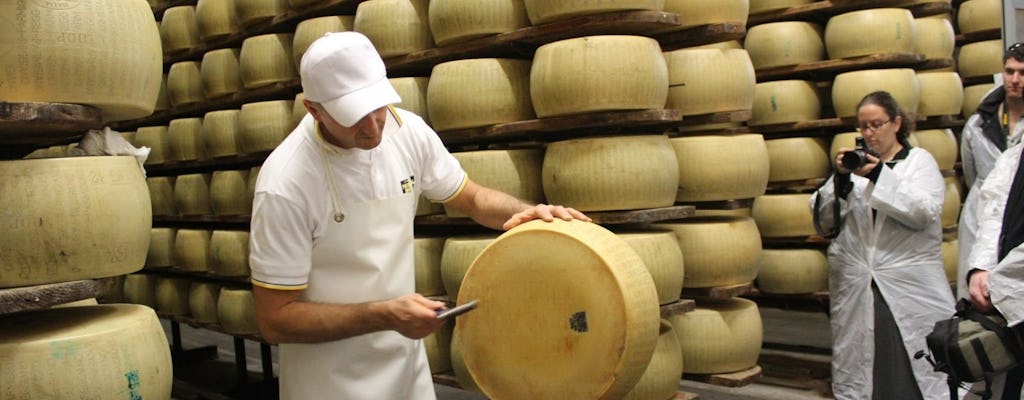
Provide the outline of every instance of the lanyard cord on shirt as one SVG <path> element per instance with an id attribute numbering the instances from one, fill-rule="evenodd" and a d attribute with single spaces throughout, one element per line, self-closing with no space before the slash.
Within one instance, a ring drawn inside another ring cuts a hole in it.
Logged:
<path id="1" fill-rule="evenodd" d="M 326 151 L 322 145 L 318 147 L 328 183 L 332 205 L 333 219 L 338 223 L 344 222 L 345 217 L 340 202 L 336 187 L 336 184 L 333 176 L 332 167 L 329 162 Z M 317 126 L 317 133 L 319 136 L 319 126 Z"/>

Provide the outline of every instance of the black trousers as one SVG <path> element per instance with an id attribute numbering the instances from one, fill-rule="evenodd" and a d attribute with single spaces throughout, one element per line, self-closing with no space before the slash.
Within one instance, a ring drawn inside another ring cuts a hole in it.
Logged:
<path id="1" fill-rule="evenodd" d="M 874 341 L 875 345 L 874 358 L 872 400 L 888 400 L 892 399 L 909 400 L 924 400 L 917 382 L 898 327 L 888 305 L 878 290 L 876 285 L 872 281 L 872 289 L 874 296 Z"/>
<path id="2" fill-rule="evenodd" d="M 1016 400 L 1020 400 L 1022 385 L 1024 385 L 1024 365 L 1021 365 L 1007 372 L 1005 384 L 1001 398 L 1005 400 L 1009 399 Z"/>

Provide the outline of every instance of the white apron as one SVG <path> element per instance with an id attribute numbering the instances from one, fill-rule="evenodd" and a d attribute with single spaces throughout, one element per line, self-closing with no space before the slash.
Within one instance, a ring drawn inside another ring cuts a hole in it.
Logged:
<path id="1" fill-rule="evenodd" d="M 395 197 L 359 204 L 345 204 L 343 222 L 328 221 L 325 233 L 314 247 L 309 283 L 302 300 L 329 303 L 356 303 L 383 300 L 415 292 L 412 221 L 414 217 L 417 191 Z M 280 393 L 283 400 L 337 399 L 342 400 L 394 399 L 433 400 L 435 396 L 424 347 L 422 341 L 409 339 L 394 331 L 383 331 L 332 342 L 313 344 L 280 344 Z"/>

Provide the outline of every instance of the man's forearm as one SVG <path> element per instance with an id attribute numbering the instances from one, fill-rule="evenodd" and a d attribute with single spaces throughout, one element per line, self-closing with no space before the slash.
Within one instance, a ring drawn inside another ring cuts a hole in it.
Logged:
<path id="1" fill-rule="evenodd" d="M 473 219 L 480 224 L 496 230 L 502 229 L 502 225 L 513 215 L 533 207 L 533 205 L 501 191 L 481 187 L 474 198 L 474 208 L 478 211 L 471 214 Z"/>
<path id="2" fill-rule="evenodd" d="M 389 329 L 385 315 L 380 309 L 383 303 L 330 304 L 299 301 L 295 301 L 282 306 L 276 316 L 266 316 L 260 319 L 260 330 L 266 340 L 272 343 L 312 343 L 333 341 Z"/>

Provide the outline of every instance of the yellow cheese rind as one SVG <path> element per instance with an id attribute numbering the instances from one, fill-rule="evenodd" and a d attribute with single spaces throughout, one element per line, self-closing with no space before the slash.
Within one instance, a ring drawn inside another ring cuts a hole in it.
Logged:
<path id="1" fill-rule="evenodd" d="M 764 293 L 781 294 L 790 294 L 824 292 L 828 290 L 829 268 L 827 258 L 824 252 L 816 249 L 763 249 L 757 280 L 758 289 Z"/>
<path id="2" fill-rule="evenodd" d="M 940 219 L 944 228 L 953 228 L 957 225 L 962 204 L 959 185 L 959 181 L 954 177 L 948 177 L 946 180 L 946 188 L 944 201 Z"/>
<path id="3" fill-rule="evenodd" d="M 146 178 L 146 181 L 151 202 L 152 215 L 157 216 L 174 216 L 179 215 L 174 200 L 174 188 L 173 188 L 175 177 L 165 177 L 154 177 Z"/>
<path id="4" fill-rule="evenodd" d="M 153 11 L 145 2 L 134 0 L 111 0 L 107 1 L 0 1 L 0 82 L 0 99 L 6 102 L 38 102 L 83 104 L 99 107 L 106 122 L 140 118 L 153 113 L 160 87 L 163 64 L 163 57 L 159 25 L 154 19 Z"/>
<path id="5" fill-rule="evenodd" d="M 956 283 L 957 279 L 957 270 L 959 250 L 958 245 L 958 240 L 954 239 L 955 240 L 943 241 L 941 247 L 942 258 L 945 272 L 947 279 L 950 283 Z"/>
<path id="6" fill-rule="evenodd" d="M 815 0 L 749 0 L 749 11 L 750 15 L 754 15 L 771 11 L 789 8 L 811 3 Z"/>
<path id="7" fill-rule="evenodd" d="M 179 6 L 166 9 L 160 22 L 160 31 L 163 50 L 165 54 L 175 53 L 185 51 L 199 46 L 200 42 L 196 17 L 196 11 L 194 6 Z"/>
<path id="8" fill-rule="evenodd" d="M 538 117 L 546 117 L 599 111 L 657 109 L 665 108 L 669 86 L 668 68 L 659 44 L 654 39 L 636 36 L 613 36 L 590 36 L 563 40 L 543 45 L 536 50 L 530 75 L 530 90 L 533 107 Z"/>
<path id="9" fill-rule="evenodd" d="M 667 137 L 663 135 L 638 135 L 634 136 L 615 136 L 566 140 L 549 144 L 544 155 L 542 174 L 544 195 L 550 203 L 563 205 L 586 211 L 626 210 L 665 207 L 673 205 L 679 176 L 676 155 Z"/>
<path id="10" fill-rule="evenodd" d="M 172 64 L 167 75 L 167 80 L 168 100 L 171 107 L 181 107 L 205 101 L 205 96 L 202 84 L 201 63 L 194 61 L 183 61 Z"/>
<path id="11" fill-rule="evenodd" d="M 985 95 L 997 86 L 993 83 L 986 83 L 982 84 L 974 85 L 964 87 L 963 98 L 963 105 L 961 111 L 961 116 L 966 119 L 973 115 L 981 101 L 984 99 Z"/>
<path id="12" fill-rule="evenodd" d="M 304 92 L 299 92 L 295 97 L 293 101 L 292 112 L 292 126 L 297 127 L 301 122 L 308 112 L 304 104 L 305 97 Z M 402 96 L 402 92 L 399 92 L 399 95 Z M 425 86 L 424 89 L 425 92 Z"/>
<path id="13" fill-rule="evenodd" d="M 431 0 L 429 4 L 428 12 L 429 24 L 434 39 L 438 47 L 462 42 L 479 37 L 509 32 L 531 25 L 522 0 L 491 0 L 487 1 L 473 0 Z"/>
<path id="14" fill-rule="evenodd" d="M 257 334 L 258 330 L 255 307 L 255 302 L 251 290 L 243 289 L 235 289 L 227 287 L 223 287 L 220 292 L 218 299 L 217 311 L 220 324 L 225 333 L 236 335 L 248 335 Z"/>
<path id="15" fill-rule="evenodd" d="M 771 194 L 757 197 L 754 202 L 752 209 L 752 215 L 756 223 L 761 236 L 765 238 L 807 237 L 816 234 L 812 219 L 812 213 L 808 207 L 810 194 Z"/>
<path id="16" fill-rule="evenodd" d="M 217 310 L 217 306 L 221 285 L 215 283 L 195 281 L 190 285 L 188 300 L 190 318 L 195 321 L 205 323 L 218 323 Z"/>
<path id="17" fill-rule="evenodd" d="M 797 137 L 799 138 L 789 138 L 773 139 L 765 141 L 769 157 L 769 182 L 781 182 L 803 180 L 826 177 L 831 173 L 831 166 L 825 138 Z"/>
<path id="18" fill-rule="evenodd" d="M 516 149 L 514 150 L 488 150 L 452 153 L 453 155 L 473 181 L 483 186 L 496 189 L 531 203 L 543 203 L 545 199 L 542 181 L 542 164 L 544 157 L 544 151 L 540 149 Z M 450 217 L 467 217 L 469 216 L 443 203 L 445 213 Z"/>
<path id="19" fill-rule="evenodd" d="M 495 239 L 497 235 L 475 235 L 473 236 L 450 237 L 444 243 L 440 265 L 442 281 L 449 299 L 454 300 L 458 298 L 460 286 L 466 273 L 480 252 Z"/>
<path id="20" fill-rule="evenodd" d="M 914 19 L 910 10 L 899 8 L 875 8 L 850 12 L 831 17 L 826 25 L 824 37 L 826 49 L 830 59 L 840 59 L 882 53 L 901 53 L 914 52 Z"/>
<path id="21" fill-rule="evenodd" d="M 725 23 L 738 23 L 742 25 L 746 25 L 749 9 L 749 0 L 718 0 L 711 7 L 703 0 L 665 0 L 663 8 L 665 12 L 675 13 L 679 16 L 680 28 L 687 28 L 702 25 Z"/>
<path id="22" fill-rule="evenodd" d="M 239 154 L 238 137 L 238 117 L 240 110 L 235 109 L 233 110 L 226 110 L 212 111 L 205 114 L 203 120 L 201 128 L 201 136 L 204 142 L 205 149 L 208 155 L 212 158 L 233 156 Z"/>
<path id="23" fill-rule="evenodd" d="M 956 115 L 961 112 L 963 105 L 963 95 L 964 89 L 962 81 L 958 73 L 954 72 L 931 72 L 919 71 L 917 75 L 920 87 L 920 99 L 918 110 L 918 115 L 931 116 Z"/>
<path id="24" fill-rule="evenodd" d="M 211 207 L 214 215 L 250 215 L 252 204 L 252 198 L 247 195 L 247 186 L 249 170 L 222 170 L 213 172 L 210 183 L 210 193 Z"/>
<path id="25" fill-rule="evenodd" d="M 832 88 L 832 103 L 837 116 L 841 118 L 855 117 L 857 113 L 856 107 L 863 97 L 872 92 L 881 90 L 889 92 L 893 96 L 904 111 L 911 115 L 917 113 L 920 97 L 920 89 L 915 70 L 898 67 L 897 69 L 880 69 L 853 71 L 840 74 L 835 77 Z"/>
<path id="26" fill-rule="evenodd" d="M 386 58 L 408 54 L 436 47 L 429 26 L 428 9 L 429 11 L 429 0 L 369 0 L 358 3 L 353 24 L 353 30 L 361 33 L 368 37 L 382 58 Z"/>
<path id="27" fill-rule="evenodd" d="M 235 10 L 238 22 L 242 27 L 246 27 L 254 25 L 260 22 L 269 20 L 288 11 L 288 0 L 235 0 Z"/>
<path id="28" fill-rule="evenodd" d="M 683 285 L 685 273 L 684 259 L 678 245 L 678 240 L 675 234 L 669 231 L 651 231 L 647 232 L 617 233 L 617 235 L 632 247 L 643 261 L 655 284 L 658 295 L 659 304 L 667 304 L 679 300 Z"/>
<path id="29" fill-rule="evenodd" d="M 477 258 L 467 273 L 459 293 L 459 303 L 479 298 L 480 311 L 462 315 L 457 325 L 467 368 L 486 395 L 491 398 L 537 398 L 554 399 L 621 398 L 636 384 L 651 359 L 658 338 L 659 314 L 656 288 L 642 261 L 629 245 L 601 226 L 586 222 L 555 219 L 551 222 L 531 221 L 509 230 L 489 245 Z M 530 324 L 523 324 L 515 315 L 530 315 Z M 550 380 L 553 375 L 563 379 Z"/>
<path id="30" fill-rule="evenodd" d="M 293 100 L 274 100 L 243 104 L 238 117 L 238 141 L 239 151 L 243 153 L 253 153 L 272 150 L 292 131 L 291 119 Z"/>
<path id="31" fill-rule="evenodd" d="M 301 58 L 312 42 L 330 32 L 337 32 L 350 31 L 353 29 L 354 15 L 334 15 L 307 19 L 299 22 L 294 33 L 292 45 L 292 52 L 294 65 L 297 71 L 300 66 Z"/>
<path id="32" fill-rule="evenodd" d="M 832 165 L 832 168 L 836 168 L 835 161 L 838 155 L 840 148 L 854 149 L 856 138 L 861 136 L 860 132 L 846 132 L 837 134 L 833 137 L 829 152 L 830 156 L 829 160 Z"/>
<path id="33" fill-rule="evenodd" d="M 562 0 L 558 1 L 542 0 L 524 0 L 525 7 L 530 21 L 533 25 L 537 25 L 558 20 L 563 20 L 582 15 L 597 14 L 615 11 L 642 10 L 663 11 L 665 4 L 665 0 L 608 0 L 602 1 L 580 0 Z"/>
<path id="34" fill-rule="evenodd" d="M 679 178 L 676 201 L 687 202 L 714 201 L 753 198 L 764 194 L 767 186 L 770 166 L 768 152 L 762 134 L 737 134 L 735 135 L 714 135 L 679 137 L 670 139 L 676 154 L 679 172 Z"/>
<path id="35" fill-rule="evenodd" d="M 164 315 L 189 315 L 189 289 L 191 284 L 190 280 L 183 278 L 159 277 L 155 286 L 157 306 L 156 310 Z"/>
<path id="36" fill-rule="evenodd" d="M 530 95 L 530 77 L 531 63 L 527 60 L 487 58 L 459 60 L 442 63 L 434 67 L 427 88 L 427 107 L 432 125 L 438 131 L 475 127 L 532 119 L 535 117 Z"/>
<path id="37" fill-rule="evenodd" d="M 179 118 L 170 121 L 167 132 L 170 155 L 171 159 L 179 161 L 191 161 L 207 159 L 205 145 L 201 137 L 202 118 Z"/>
<path id="38" fill-rule="evenodd" d="M 972 0 L 962 2 L 959 7 L 957 16 L 958 26 L 960 33 L 965 34 L 986 30 L 997 29 L 1002 28 L 1003 22 L 1003 12 L 1002 7 L 1004 2 L 997 0 Z"/>
<path id="39" fill-rule="evenodd" d="M 755 76 L 754 67 L 745 49 L 682 49 L 664 53 L 669 73 L 669 90 L 665 108 L 679 109 L 685 115 L 694 115 L 737 110 L 749 110 L 754 102 Z"/>
<path id="40" fill-rule="evenodd" d="M 660 323 L 660 335 L 654 353 L 643 375 L 634 387 L 623 399 L 628 400 L 673 399 L 678 390 L 679 380 L 683 373 L 684 362 L 681 348 L 674 328 L 671 323 L 663 319 Z"/>
<path id="41" fill-rule="evenodd" d="M 1002 59 L 1004 50 L 1001 39 L 992 40 L 970 43 L 961 46 L 957 62 L 959 75 L 964 78 L 970 78 L 986 76 L 1001 73 L 1003 69 L 1003 63 Z"/>
<path id="42" fill-rule="evenodd" d="M 757 25 L 750 27 L 744 40 L 744 47 L 748 53 L 754 68 L 759 69 L 797 65 L 824 60 L 826 55 L 822 29 L 820 25 L 801 21 L 784 21 Z"/>
<path id="43" fill-rule="evenodd" d="M 414 238 L 415 292 L 427 296 L 436 296 L 445 294 L 445 290 L 440 266 L 444 247 L 445 238 L 439 237 L 430 238 Z"/>
<path id="44" fill-rule="evenodd" d="M 404 77 L 402 78 L 390 78 L 389 82 L 401 98 L 400 108 L 404 110 L 409 111 L 421 117 L 429 126 L 431 123 L 427 104 L 427 93 L 430 77 Z M 297 115 L 296 124 L 301 120 L 301 116 Z M 301 112 L 303 117 L 306 112 L 304 108 Z"/>
<path id="45" fill-rule="evenodd" d="M 459 333 L 456 329 L 452 334 L 452 340 L 450 344 L 452 370 L 460 387 L 464 390 L 478 393 L 482 393 L 466 366 L 462 353 L 461 348 L 462 347 Z"/>
<path id="46" fill-rule="evenodd" d="M 240 76 L 244 88 L 252 89 L 280 82 L 286 82 L 299 78 L 298 73 L 293 61 L 292 45 L 293 41 L 293 33 L 276 33 L 249 37 L 243 41 L 239 56 Z"/>
<path id="47" fill-rule="evenodd" d="M 751 117 L 747 123 L 751 126 L 758 126 L 799 122 L 821 119 L 821 98 L 813 82 L 801 80 L 780 80 L 760 83 L 756 85 Z"/>
<path id="48" fill-rule="evenodd" d="M 228 48 L 214 50 L 204 53 L 200 67 L 200 72 L 205 98 L 213 99 L 233 94 L 243 88 L 239 70 L 239 64 L 240 48 Z"/>
<path id="49" fill-rule="evenodd" d="M 225 37 L 240 31 L 235 6 L 235 0 L 198 0 L 196 7 L 196 22 L 198 29 L 200 39 L 205 42 L 208 42 Z"/>
<path id="50" fill-rule="evenodd" d="M 699 301 L 695 310 L 668 318 L 675 328 L 685 363 L 686 373 L 709 374 L 727 373 L 745 370 L 756 365 L 761 348 L 763 333 L 762 321 L 756 303 L 741 297 L 716 301 Z"/>
<path id="51" fill-rule="evenodd" d="M 725 286 L 754 281 L 756 277 L 758 264 L 761 254 L 761 237 L 754 219 L 749 217 L 729 218 L 720 217 L 694 219 L 683 222 L 654 224 L 654 228 L 671 230 L 676 233 L 686 266 L 686 276 L 682 284 L 686 288 Z"/>
<path id="52" fill-rule="evenodd" d="M 945 59 L 952 58 L 955 48 L 955 33 L 952 25 L 949 20 L 940 18 L 918 18 L 914 20 L 915 27 L 914 52 L 925 55 L 927 59 Z"/>
<path id="53" fill-rule="evenodd" d="M 175 242 L 177 235 L 177 229 L 173 228 L 152 228 L 150 244 L 145 263 L 145 268 L 160 268 L 175 266 Z"/>
<path id="54" fill-rule="evenodd" d="M 180 268 L 189 271 L 204 272 L 210 270 L 210 253 L 211 231 L 199 229 L 179 229 L 175 241 L 175 263 Z"/>
<path id="55" fill-rule="evenodd" d="M 156 286 L 158 275 L 134 273 L 125 276 L 124 291 L 124 298 L 127 303 L 140 304 L 156 309 Z"/>
<path id="56" fill-rule="evenodd" d="M 174 201 L 177 209 L 181 215 L 191 216 L 192 215 L 209 215 L 213 213 L 210 204 L 210 198 L 209 187 L 211 175 L 207 173 L 205 174 L 191 174 L 181 175 L 176 178 L 174 186 Z"/>
<path id="57" fill-rule="evenodd" d="M 109 304 L 68 308 L 58 308 L 14 314 L 0 318 L 0 365 L 4 365 L 4 373 L 0 375 L 0 391 L 5 399 L 170 399 L 173 380 L 171 356 L 167 338 L 155 313 L 148 307 L 125 304 Z"/>
<path id="58" fill-rule="evenodd" d="M 945 171 L 954 169 L 959 153 L 957 140 L 951 129 L 933 129 L 931 130 L 920 130 L 911 132 L 911 136 L 915 139 L 917 143 L 915 147 L 923 148 L 929 152 L 937 162 L 939 169 Z"/>
<path id="59" fill-rule="evenodd" d="M 246 277 L 250 275 L 249 261 L 249 231 L 244 231 L 214 230 L 210 238 L 211 269 L 214 273 L 220 276 L 225 276 Z"/>
<path id="60" fill-rule="evenodd" d="M 130 156 L 84 157 L 0 161 L 0 226 L 4 227 L 0 240 L 0 288 L 25 286 L 110 277 L 135 272 L 143 267 L 149 245 L 152 215 L 146 181 L 135 158 Z"/>
<path id="61" fill-rule="evenodd" d="M 150 152 L 144 164 L 147 165 L 153 165 L 162 164 L 170 158 L 169 142 L 167 132 L 168 126 L 148 126 L 137 128 L 135 142 L 132 144 L 138 147 L 150 147 Z"/>
<path id="62" fill-rule="evenodd" d="M 452 371 L 451 348 L 452 335 L 454 329 L 455 319 L 448 319 L 442 326 L 423 339 L 423 345 L 426 351 L 430 372 L 434 374 L 444 372 Z"/>

